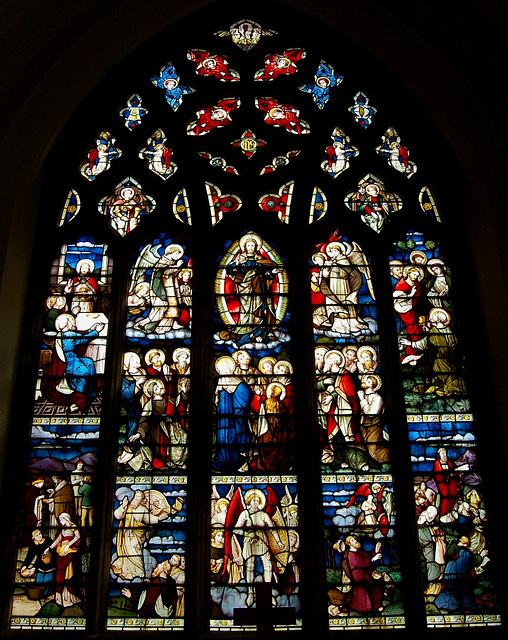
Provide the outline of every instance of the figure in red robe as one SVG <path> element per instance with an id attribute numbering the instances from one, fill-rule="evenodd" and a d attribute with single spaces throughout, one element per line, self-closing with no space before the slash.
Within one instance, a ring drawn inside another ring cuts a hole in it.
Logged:
<path id="1" fill-rule="evenodd" d="M 232 121 L 230 114 L 240 106 L 240 100 L 237 98 L 226 98 L 219 101 L 217 105 L 205 107 L 196 112 L 197 118 L 188 125 L 187 131 L 188 135 L 200 136 L 209 133 L 212 129 L 224 127 L 230 125 Z"/>
<path id="2" fill-rule="evenodd" d="M 293 106 L 279 103 L 275 98 L 256 98 L 256 107 L 265 113 L 264 120 L 266 124 L 272 125 L 278 127 L 282 127 L 290 133 L 300 135 L 310 133 L 310 125 L 299 117 L 299 110 Z"/>
<path id="3" fill-rule="evenodd" d="M 292 75 L 296 73 L 298 69 L 296 63 L 305 57 L 306 53 L 304 49 L 289 49 L 280 54 L 270 54 L 264 57 L 264 67 L 256 72 L 254 77 L 255 81 L 270 81 L 275 79 L 281 75 Z"/>

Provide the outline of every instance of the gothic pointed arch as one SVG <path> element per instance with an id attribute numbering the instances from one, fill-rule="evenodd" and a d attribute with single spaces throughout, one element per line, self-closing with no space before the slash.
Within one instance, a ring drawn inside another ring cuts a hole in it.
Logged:
<path id="1" fill-rule="evenodd" d="M 487 505 L 476 441 L 478 429 L 454 280 L 457 232 L 449 223 L 454 196 L 439 177 L 444 165 L 453 177 L 451 154 L 423 110 L 379 66 L 345 39 L 320 38 L 279 6 L 272 12 L 222 14 L 203 9 L 204 21 L 191 16 L 142 47 L 102 80 L 65 128 L 47 160 L 34 288 L 41 315 L 31 334 L 32 403 L 23 420 L 28 466 L 18 473 L 21 520 L 19 544 L 10 564 L 13 581 L 9 630 L 63 629 L 105 633 L 127 629 L 193 633 L 248 631 L 260 621 L 245 615 L 263 607 L 278 631 L 394 629 L 500 626 Z"/>

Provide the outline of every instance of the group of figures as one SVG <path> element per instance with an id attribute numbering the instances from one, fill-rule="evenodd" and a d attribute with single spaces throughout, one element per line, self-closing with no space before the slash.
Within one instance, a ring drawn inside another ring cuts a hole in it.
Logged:
<path id="1" fill-rule="evenodd" d="M 390 455 L 387 432 L 384 417 L 384 400 L 380 392 L 382 382 L 379 372 L 378 348 L 371 345 L 348 344 L 340 347 L 334 343 L 330 344 L 319 343 L 315 348 L 316 382 L 318 416 L 323 447 L 322 458 L 324 469 L 331 470 L 353 471 L 386 470 L 390 469 Z"/>
<path id="2" fill-rule="evenodd" d="M 144 485 L 119 486 L 115 494 L 113 556 L 110 568 L 111 576 L 109 611 L 110 622 L 135 617 L 152 619 L 169 618 L 183 618 L 184 610 L 185 556 L 185 535 L 180 523 L 185 520 L 185 492 L 179 485 L 158 484 Z"/>
<path id="3" fill-rule="evenodd" d="M 423 569 L 427 584 L 424 592 L 429 612 L 441 612 L 472 611 L 491 608 L 492 604 L 489 588 L 489 579 L 483 581 L 486 567 L 490 560 L 486 533 L 487 517 L 481 486 L 481 479 L 476 470 L 476 454 L 470 449 L 461 453 L 458 448 L 440 446 L 435 450 L 432 471 L 416 478 L 414 488 L 419 539 Z"/>
<path id="4" fill-rule="evenodd" d="M 422 233 L 412 232 L 404 240 L 399 242 L 390 262 L 393 290 L 393 301 L 398 321 L 399 346 L 414 475 L 414 492 L 422 571 L 425 582 L 424 594 L 428 616 L 435 620 L 445 620 L 452 614 L 462 621 L 467 614 L 489 617 L 496 606 L 490 559 L 487 513 L 484 500 L 481 476 L 478 469 L 473 417 L 469 410 L 469 400 L 464 379 L 465 363 L 458 339 L 451 294 L 452 286 L 449 267 L 436 241 L 425 239 Z"/>
<path id="5" fill-rule="evenodd" d="M 293 367 L 287 359 L 274 355 L 253 358 L 247 349 L 239 349 L 228 355 L 222 355 L 216 359 L 215 368 L 217 375 L 215 394 L 216 412 L 214 470 L 220 473 L 251 472 L 287 472 L 293 465 L 293 386 L 292 379 Z"/>
<path id="6" fill-rule="evenodd" d="M 414 381 L 411 391 L 420 396 L 431 400 L 436 397 L 453 399 L 466 396 L 465 382 L 461 374 L 462 363 L 460 357 L 457 338 L 453 330 L 453 309 L 450 296 L 451 281 L 446 262 L 423 247 L 407 251 L 407 257 L 393 257 L 390 263 L 390 270 L 394 287 L 393 291 L 394 307 L 399 319 L 399 343 L 401 365 L 408 366 L 415 371 L 413 376 L 408 372 L 407 379 L 411 377 Z"/>
<path id="7" fill-rule="evenodd" d="M 45 473 L 30 478 L 24 497 L 24 523 L 18 557 L 17 592 L 13 604 L 13 615 L 26 615 L 27 610 L 37 618 L 68 616 L 83 616 L 85 610 L 86 594 L 85 582 L 89 564 L 90 529 L 93 523 L 93 468 L 82 459 L 66 465 L 72 471 Z"/>
<path id="8" fill-rule="evenodd" d="M 339 483 L 335 477 L 328 478 L 324 494 L 329 499 L 324 501 L 325 525 L 329 528 L 327 552 L 329 615 L 332 620 L 349 617 L 362 618 L 386 615 L 402 617 L 403 611 L 400 602 L 400 568 L 394 530 L 395 513 L 392 484 L 385 475 L 377 476 L 365 476 L 368 481 L 361 483 Z M 337 541 L 337 529 L 341 535 Z"/>
<path id="9" fill-rule="evenodd" d="M 261 582 L 273 584 L 272 598 L 277 606 L 288 606 L 289 602 L 298 608 L 298 587 L 300 576 L 299 558 L 298 501 L 295 484 L 276 483 L 272 485 L 260 484 L 230 485 L 220 482 L 213 484 L 211 523 L 211 552 L 210 563 L 212 590 L 212 619 L 232 618 L 235 607 L 252 607 L 256 600 L 255 583 Z"/>
<path id="10" fill-rule="evenodd" d="M 117 462 L 134 471 L 150 469 L 180 469 L 184 467 L 187 459 L 187 445 L 190 381 L 190 350 L 186 347 L 175 348 L 171 355 L 171 364 L 166 363 L 166 355 L 170 350 L 155 347 L 147 350 L 143 358 L 136 350 L 124 353 L 122 384 L 122 411 L 125 421 L 122 449 Z"/>
<path id="11" fill-rule="evenodd" d="M 65 251 L 55 262 L 50 291 L 46 301 L 46 312 L 36 396 L 36 416 L 48 416 L 43 418 L 45 430 L 57 437 L 79 436 L 86 432 L 97 432 L 97 424 L 85 421 L 72 423 L 67 419 L 72 415 L 84 415 L 90 411 L 100 392 L 101 375 L 104 371 L 108 320 L 107 316 L 110 281 L 107 258 L 104 254 L 103 246 L 88 246 L 79 244 L 64 247 Z M 59 415 L 62 419 L 52 422 L 49 417 Z"/>
<path id="12" fill-rule="evenodd" d="M 192 264 L 181 245 L 162 233 L 155 241 L 142 247 L 132 265 L 127 296 L 127 311 L 121 392 L 119 451 L 117 459 L 117 486 L 114 509 L 113 549 L 110 570 L 108 629 L 122 629 L 136 619 L 142 627 L 163 624 L 163 628 L 181 625 L 184 613 L 186 490 L 186 477 L 179 474 L 186 468 L 189 412 L 191 350 L 189 345 L 192 313 Z"/>

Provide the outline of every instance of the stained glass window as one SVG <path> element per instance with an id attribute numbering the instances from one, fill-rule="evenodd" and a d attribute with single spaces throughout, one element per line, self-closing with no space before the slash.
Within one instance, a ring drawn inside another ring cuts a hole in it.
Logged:
<path id="1" fill-rule="evenodd" d="M 36 256 L 48 275 L 40 306 L 41 318 L 33 386 L 21 524 L 17 555 L 12 560 L 11 630 L 157 631 L 196 634 L 231 632 L 390 630 L 500 626 L 486 492 L 482 481 L 477 422 L 451 272 L 457 260 L 446 226 L 447 196 L 438 177 L 442 168 L 417 131 L 433 128 L 424 115 L 395 107 L 378 80 L 381 72 L 348 42 L 317 41 L 303 24 L 292 30 L 277 12 L 255 20 L 241 14 L 228 21 L 206 9 L 201 24 L 184 19 L 178 33 L 163 34 L 102 81 L 96 92 L 111 97 L 110 113 L 91 97 L 68 126 L 83 138 L 76 141 L 65 130 L 48 160 L 51 176 L 59 166 L 59 186 L 51 189 L 44 208 L 53 210 L 47 247 Z"/>

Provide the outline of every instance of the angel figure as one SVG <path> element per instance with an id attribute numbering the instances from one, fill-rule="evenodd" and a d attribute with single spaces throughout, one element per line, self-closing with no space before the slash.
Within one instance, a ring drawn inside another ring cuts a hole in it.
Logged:
<path id="1" fill-rule="evenodd" d="M 254 583 L 257 573 L 261 567 L 262 582 L 271 583 L 275 572 L 284 571 L 287 566 L 289 557 L 289 543 L 286 525 L 279 504 L 279 498 L 272 487 L 266 486 L 266 492 L 258 488 L 251 488 L 243 493 L 238 487 L 234 494 L 227 514 L 225 534 L 225 557 L 239 565 L 244 565 L 244 574 L 248 592 L 246 604 L 250 608 L 255 601 Z M 241 548 L 241 557 L 237 556 Z"/>
<path id="2" fill-rule="evenodd" d="M 370 329 L 367 321 L 360 316 L 359 293 L 365 283 L 373 300 L 376 300 L 372 284 L 369 264 L 366 257 L 361 248 L 356 242 L 347 242 L 334 235 L 331 241 L 319 246 L 320 252 L 324 255 L 325 259 L 320 270 L 321 282 L 321 291 L 324 296 L 325 311 L 332 331 L 345 336 Z"/>
<path id="3" fill-rule="evenodd" d="M 254 77 L 254 81 L 271 81 L 282 75 L 294 75 L 298 70 L 297 63 L 307 55 L 304 49 L 287 49 L 281 54 L 270 54 L 264 57 L 264 67 L 256 71 Z"/>
<path id="4" fill-rule="evenodd" d="M 142 216 L 150 213 L 155 207 L 155 202 L 153 198 L 144 194 L 139 184 L 133 178 L 127 178 L 118 185 L 113 195 L 102 198 L 98 204 L 98 208 L 99 212 L 109 217 L 110 224 L 115 231 L 123 237 L 135 229 L 138 225 Z"/>
<path id="5" fill-rule="evenodd" d="M 300 86 L 299 89 L 304 92 L 311 94 L 318 108 L 323 109 L 330 98 L 330 89 L 339 85 L 342 81 L 344 76 L 336 74 L 333 67 L 322 59 L 314 77 L 314 82 Z"/>
<path id="6" fill-rule="evenodd" d="M 321 163 L 321 168 L 328 173 L 334 178 L 344 171 L 348 169 L 350 165 L 350 159 L 356 157 L 359 153 L 359 149 L 350 144 L 350 139 L 340 127 L 336 127 L 331 135 L 332 141 L 331 145 L 327 147 L 326 151 L 327 159 Z"/>
<path id="7" fill-rule="evenodd" d="M 201 109 L 196 112 L 196 119 L 191 122 L 187 128 L 188 135 L 202 136 L 208 133 L 213 129 L 225 127 L 232 123 L 231 112 L 240 107 L 240 99 L 236 98 L 223 98 L 215 106 L 207 106 Z"/>
<path id="8" fill-rule="evenodd" d="M 264 121 L 266 124 L 286 129 L 287 132 L 298 135 L 310 133 L 310 125 L 299 117 L 299 110 L 294 106 L 279 103 L 275 98 L 269 97 L 255 98 L 255 104 L 258 109 L 265 112 Z"/>
<path id="9" fill-rule="evenodd" d="M 80 172 L 87 180 L 92 181 L 100 174 L 109 169 L 112 161 L 118 158 L 122 155 L 122 151 L 115 147 L 115 140 L 109 131 L 102 131 L 98 136 L 96 140 L 96 146 L 89 151 L 87 161 L 81 165 Z"/>
<path id="10" fill-rule="evenodd" d="M 393 128 L 389 128 L 382 136 L 382 144 L 376 148 L 377 154 L 385 157 L 391 167 L 405 175 L 409 178 L 417 172 L 417 165 L 413 162 L 409 160 L 409 152 L 407 148 L 403 146 L 399 135 Z"/>
<path id="11" fill-rule="evenodd" d="M 219 80 L 225 82 L 230 82 L 239 81 L 240 77 L 238 71 L 229 68 L 229 61 L 227 57 L 219 54 L 211 55 L 208 51 L 199 49 L 190 49 L 187 54 L 187 58 L 195 63 L 195 70 L 197 74 L 201 76 L 214 77 Z"/>
<path id="12" fill-rule="evenodd" d="M 402 208 L 402 203 L 400 198 L 397 194 L 386 191 L 384 183 L 368 173 L 364 178 L 360 180 L 357 191 L 346 194 L 345 203 L 350 210 L 359 212 L 364 223 L 375 231 L 379 233 L 383 227 L 390 213 L 396 212 Z"/>
<path id="13" fill-rule="evenodd" d="M 159 76 L 151 78 L 152 83 L 165 91 L 165 99 L 173 110 L 177 111 L 182 102 L 184 95 L 189 94 L 196 91 L 191 87 L 180 84 L 180 78 L 171 62 L 169 62 L 161 68 Z"/>
<path id="14" fill-rule="evenodd" d="M 149 169 L 164 180 L 168 179 L 172 175 L 177 171 L 177 164 L 172 160 L 172 150 L 166 146 L 166 138 L 163 130 L 159 128 L 147 140 L 146 146 L 139 151 L 139 157 L 145 160 Z"/>
<path id="15" fill-rule="evenodd" d="M 164 334 L 171 330 L 184 327 L 179 321 L 182 314 L 184 303 L 181 288 L 181 272 L 186 267 L 184 259 L 184 249 L 178 244 L 168 244 L 161 255 L 162 244 L 156 245 L 147 245 L 140 254 L 133 269 L 134 276 L 131 281 L 130 292 L 135 291 L 139 282 L 145 281 L 148 272 L 150 272 L 150 301 L 148 314 L 135 323 L 134 328 L 138 329 L 147 334 Z"/>

